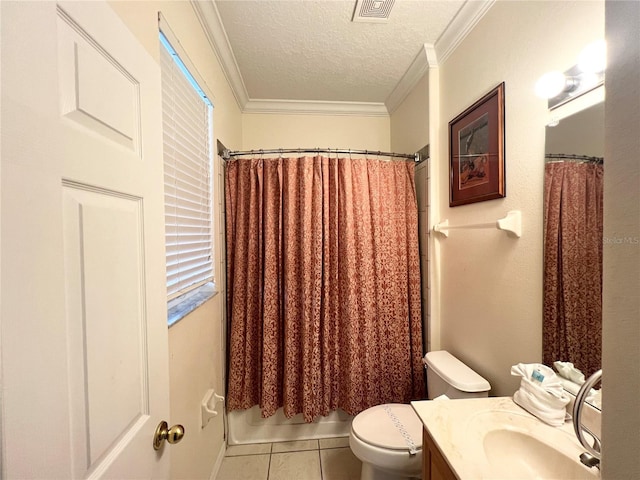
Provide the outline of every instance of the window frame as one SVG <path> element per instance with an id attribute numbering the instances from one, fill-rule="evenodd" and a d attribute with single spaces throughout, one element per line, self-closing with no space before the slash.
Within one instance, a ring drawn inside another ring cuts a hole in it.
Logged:
<path id="1" fill-rule="evenodd" d="M 214 98 L 205 82 L 179 42 L 160 12 L 158 16 L 159 32 L 159 49 L 166 49 L 173 56 L 178 56 L 178 68 L 182 71 L 189 82 L 209 107 L 208 132 L 209 152 L 209 198 L 211 249 L 210 253 L 211 261 L 211 275 L 207 279 L 183 289 L 171 296 L 167 295 L 168 307 L 168 326 L 170 327 L 218 293 L 216 286 L 216 253 L 218 246 L 216 240 L 216 219 L 218 214 L 213 196 L 218 194 L 215 180 L 217 176 L 214 148 L 213 123 Z"/>

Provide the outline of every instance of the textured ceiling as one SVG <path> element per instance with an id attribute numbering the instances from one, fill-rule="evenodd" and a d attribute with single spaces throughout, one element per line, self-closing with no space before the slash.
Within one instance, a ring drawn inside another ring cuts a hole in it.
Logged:
<path id="1" fill-rule="evenodd" d="M 464 4 L 465 0 L 396 0 L 387 23 L 356 23 L 351 21 L 356 0 L 214 0 L 250 100 L 267 99 L 309 101 L 371 102 L 384 103 L 397 85 L 425 44 L 435 44 Z"/>

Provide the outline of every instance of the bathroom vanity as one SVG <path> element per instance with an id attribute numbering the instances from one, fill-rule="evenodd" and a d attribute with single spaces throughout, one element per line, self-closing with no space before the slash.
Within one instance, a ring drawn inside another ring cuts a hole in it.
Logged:
<path id="1" fill-rule="evenodd" d="M 488 398 L 412 402 L 413 407 L 424 425 L 423 440 L 423 480 L 534 479 L 600 479 L 600 471 L 596 468 L 588 468 L 581 464 L 579 458 L 584 451 L 576 439 L 571 422 L 567 422 L 561 427 L 552 427 L 539 420 L 514 403 L 511 397 L 492 397 Z"/>
<path id="2" fill-rule="evenodd" d="M 458 480 L 456 476 L 440 451 L 426 428 L 423 429 L 423 471 L 422 480 Z"/>

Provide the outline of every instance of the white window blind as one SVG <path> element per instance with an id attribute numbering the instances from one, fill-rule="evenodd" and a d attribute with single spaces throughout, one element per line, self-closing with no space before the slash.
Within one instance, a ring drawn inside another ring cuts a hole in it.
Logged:
<path id="1" fill-rule="evenodd" d="M 161 50 L 161 63 L 162 79 L 165 210 L 167 282 L 168 300 L 172 299 L 213 280 L 212 245 L 212 202 L 211 105 L 162 34 L 161 39 L 164 46 Z"/>

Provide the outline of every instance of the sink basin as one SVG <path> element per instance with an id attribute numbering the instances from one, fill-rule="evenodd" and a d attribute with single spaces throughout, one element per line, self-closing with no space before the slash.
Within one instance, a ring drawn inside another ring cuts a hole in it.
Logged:
<path id="1" fill-rule="evenodd" d="M 511 411 L 490 410 L 477 413 L 469 419 L 467 429 L 469 435 L 468 441 L 482 446 L 478 461 L 485 464 L 484 471 L 491 471 L 495 478 L 510 479 L 547 479 L 551 480 L 596 479 L 600 477 L 599 469 L 587 467 L 580 463 L 579 456 L 583 451 L 578 444 L 570 429 L 554 427 L 547 425 L 524 412 L 520 413 Z"/>
<path id="2" fill-rule="evenodd" d="M 553 427 L 539 420 L 514 403 L 511 397 L 489 397 L 481 398 L 411 402 L 432 439 L 456 477 L 462 480 L 574 480 L 600 480 L 600 469 L 585 467 L 579 460 L 584 450 L 577 440 L 570 421 L 559 427 Z"/>
<path id="3" fill-rule="evenodd" d="M 496 472 L 512 478 L 563 479 L 575 479 L 598 478 L 597 470 L 589 469 L 574 459 L 568 457 L 549 445 L 523 432 L 504 429 L 498 429 L 487 432 L 484 437 L 483 445 L 486 458 Z"/>

